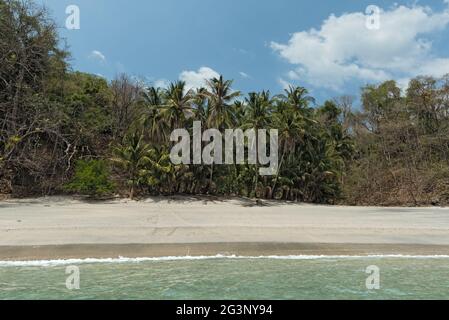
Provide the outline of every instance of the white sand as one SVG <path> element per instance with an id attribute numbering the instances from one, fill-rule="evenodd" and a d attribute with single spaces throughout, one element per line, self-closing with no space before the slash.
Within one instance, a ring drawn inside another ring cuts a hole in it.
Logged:
<path id="1" fill-rule="evenodd" d="M 210 201 L 193 200 L 188 198 L 179 198 L 175 200 L 155 199 L 138 202 L 120 200 L 106 203 L 90 203 L 62 198 L 47 198 L 31 200 L 12 200 L 0 202 L 0 246 L 31 246 L 81 244 L 136 244 L 263 243 L 378 244 L 449 245 L 449 208 L 381 208 L 359 207 L 335 207 L 274 203 L 268 203 L 264 206 L 253 206 L 254 202 L 244 200 Z"/>

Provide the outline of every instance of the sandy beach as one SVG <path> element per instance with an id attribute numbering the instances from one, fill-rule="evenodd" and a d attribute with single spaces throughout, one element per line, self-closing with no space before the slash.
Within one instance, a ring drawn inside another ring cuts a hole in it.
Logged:
<path id="1" fill-rule="evenodd" d="M 228 200 L 198 199 L 185 197 L 167 198 L 155 198 L 142 201 L 117 200 L 104 202 L 92 202 L 56 197 L 24 200 L 9 200 L 0 202 L 0 260 L 24 260 L 82 258 L 144 257 L 231 254 L 240 255 L 359 255 L 382 254 L 449 255 L 449 208 L 385 208 L 363 207 L 321 206 L 273 202 L 258 204 L 251 200 L 237 199 Z"/>

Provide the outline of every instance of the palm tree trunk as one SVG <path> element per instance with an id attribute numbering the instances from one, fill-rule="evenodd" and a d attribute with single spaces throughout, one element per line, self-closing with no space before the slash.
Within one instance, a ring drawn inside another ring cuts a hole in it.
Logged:
<path id="1" fill-rule="evenodd" d="M 211 165 L 211 171 L 209 183 L 209 192 L 211 191 L 212 187 L 213 180 L 214 166 L 214 161 Z"/>
<path id="2" fill-rule="evenodd" d="M 134 194 L 135 190 L 134 181 L 131 186 L 130 195 L 130 199 L 133 200 L 134 200 Z"/>
<path id="3" fill-rule="evenodd" d="M 133 200 L 134 200 L 135 188 L 137 177 L 136 171 L 137 171 L 135 167 L 133 165 L 132 169 L 131 178 L 131 182 L 130 199 Z"/>
<path id="4" fill-rule="evenodd" d="M 275 187 L 276 188 L 280 173 L 284 160 L 286 151 L 285 147 L 284 149 L 281 158 L 277 174 L 274 182 L 273 185 L 271 193 L 271 199 L 275 191 Z"/>
<path id="5" fill-rule="evenodd" d="M 256 173 L 255 179 L 254 196 L 256 199 L 257 197 L 258 179 L 259 173 L 258 156 L 258 130 L 256 130 L 256 165 L 256 170 L 255 175 Z"/>

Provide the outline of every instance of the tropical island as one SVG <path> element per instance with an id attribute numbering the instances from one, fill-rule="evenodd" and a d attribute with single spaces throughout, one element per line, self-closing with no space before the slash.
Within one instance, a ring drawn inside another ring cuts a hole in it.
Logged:
<path id="1" fill-rule="evenodd" d="M 1 256 L 6 258 L 79 257 L 102 250 L 104 256 L 126 254 L 174 255 L 195 253 L 208 254 L 219 252 L 269 253 L 328 252 L 370 253 L 401 252 L 439 253 L 447 251 L 447 223 L 439 208 L 387 209 L 332 207 L 312 207 L 296 203 L 360 206 L 445 206 L 449 200 L 449 76 L 438 79 L 424 75 L 411 80 L 405 91 L 394 80 L 363 86 L 359 98 L 343 96 L 318 104 L 305 87 L 290 87 L 277 94 L 266 91 L 242 93 L 233 88 L 233 81 L 222 77 L 207 79 L 205 87 L 189 91 L 183 81 L 176 81 L 163 88 L 149 85 L 129 75 L 120 74 L 113 80 L 71 69 L 70 52 L 63 47 L 54 22 L 44 8 L 28 1 L 0 0 L 0 193 L 4 200 L 0 205 Z M 192 135 L 195 122 L 200 122 L 205 129 L 215 128 L 224 134 L 226 129 L 278 129 L 279 157 L 278 172 L 271 176 L 260 176 L 260 162 L 237 164 L 174 164 L 170 159 L 170 150 L 175 144 L 169 137 L 175 129 L 184 129 Z M 74 244 L 85 245 L 81 252 L 69 247 Z M 43 246 L 37 254 L 33 246 Z M 69 254 L 60 254 L 61 246 Z M 140 249 L 136 243 L 148 245 Z M 99 250 L 99 244 L 108 246 Z"/>

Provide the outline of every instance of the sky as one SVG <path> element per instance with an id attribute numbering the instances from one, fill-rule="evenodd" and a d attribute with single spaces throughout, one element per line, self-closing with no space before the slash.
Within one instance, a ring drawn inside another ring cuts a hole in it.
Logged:
<path id="1" fill-rule="evenodd" d="M 206 78 L 222 75 L 227 79 L 234 79 L 233 88 L 245 92 L 268 90 L 277 94 L 290 84 L 304 86 L 320 101 L 344 95 L 358 95 L 362 86 L 393 79 L 405 90 L 409 80 L 418 75 L 441 76 L 449 72 L 449 0 L 392 1 L 370 0 L 319 0 L 315 1 L 291 0 L 47 0 L 41 0 L 59 24 L 61 37 L 65 39 L 72 54 L 71 64 L 74 70 L 92 73 L 111 79 L 119 73 L 126 73 L 157 86 L 166 86 L 169 81 L 184 80 L 190 88 L 201 86 Z M 66 7 L 73 4 L 79 8 L 80 28 L 73 30 L 66 29 Z M 378 19 L 372 18 L 378 11 L 366 9 L 372 4 L 380 9 Z"/>

